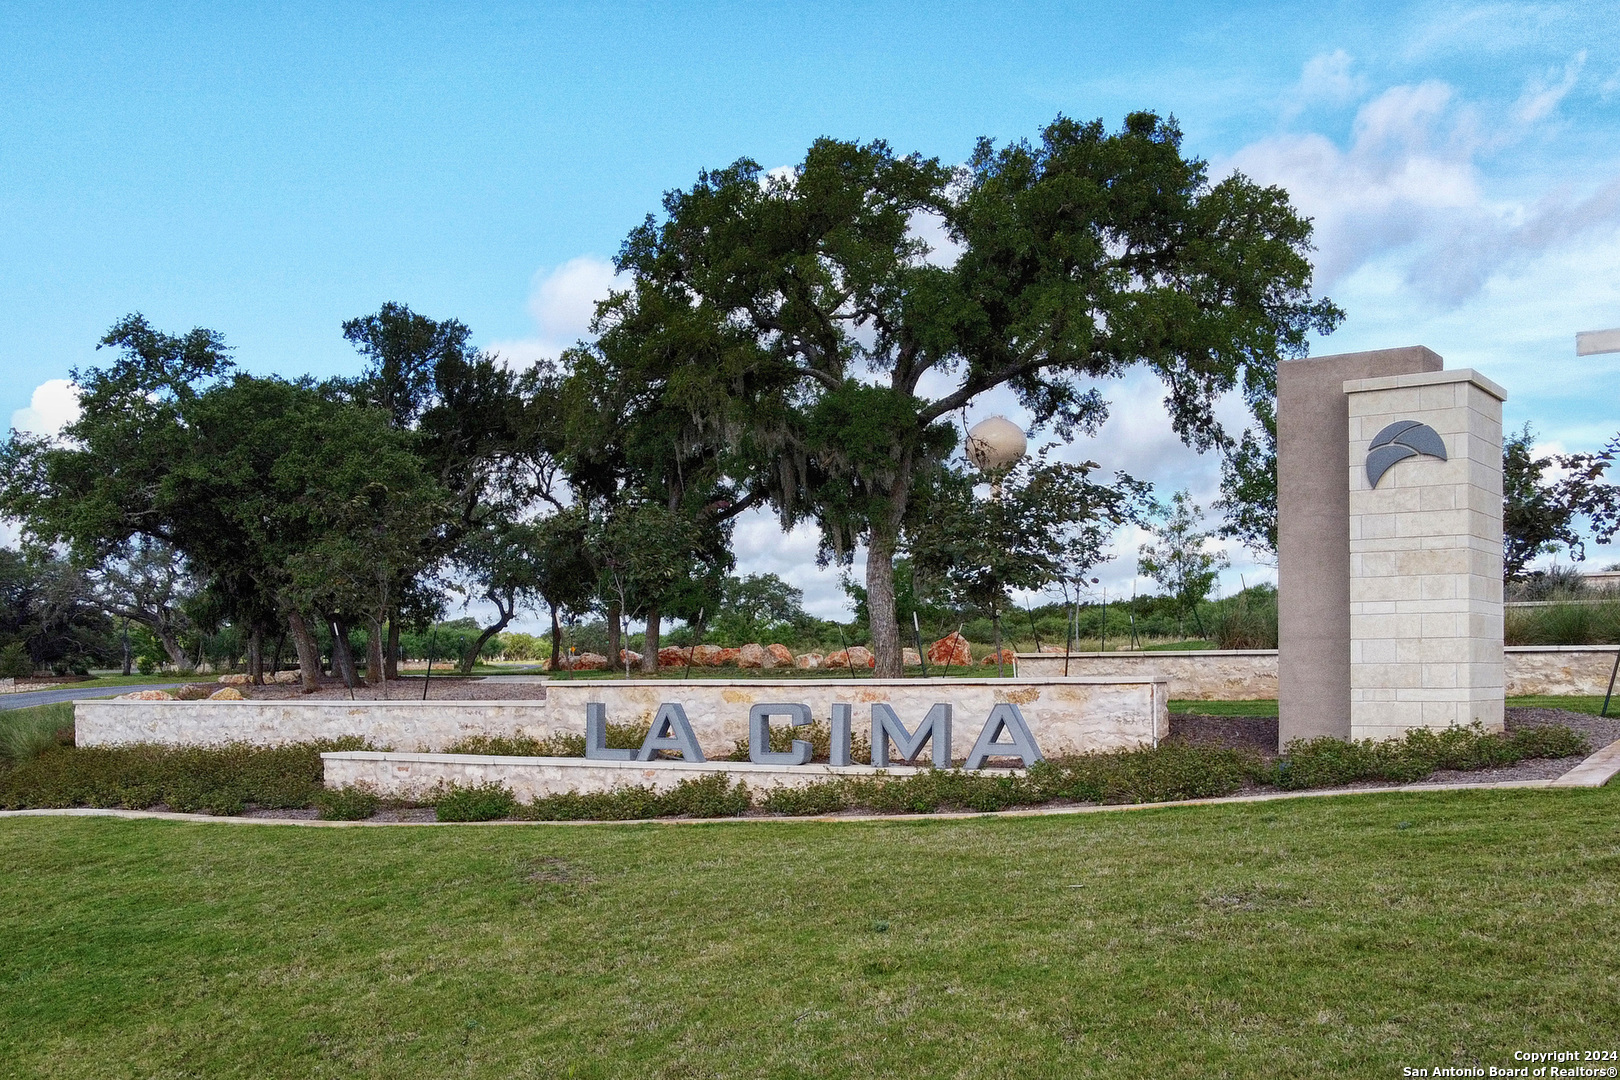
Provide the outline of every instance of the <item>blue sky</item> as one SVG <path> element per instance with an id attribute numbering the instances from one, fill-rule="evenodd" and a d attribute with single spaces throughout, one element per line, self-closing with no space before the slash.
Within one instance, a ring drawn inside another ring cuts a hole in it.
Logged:
<path id="1" fill-rule="evenodd" d="M 1575 358 L 1575 331 L 1620 325 L 1620 29 L 1612 4 L 1004 4 L 105 5 L 7 3 L 0 15 L 0 418 L 47 430 L 71 411 L 68 370 L 97 362 L 93 343 L 118 316 L 139 310 L 164 329 L 217 328 L 250 370 L 327 375 L 357 369 L 338 324 L 392 299 L 470 324 L 478 341 L 520 363 L 579 336 L 624 233 L 699 170 L 749 155 L 769 168 L 795 162 L 816 135 L 887 139 L 898 148 L 962 161 L 978 136 L 1024 138 L 1060 112 L 1115 123 L 1132 108 L 1172 113 L 1217 176 L 1234 168 L 1287 187 L 1318 223 L 1318 287 L 1348 310 L 1349 320 L 1316 353 L 1422 343 L 1508 387 L 1508 423 L 1533 422 L 1552 446 L 1592 450 L 1620 428 L 1620 357 Z M 1115 388 L 1115 419 L 1082 454 L 1209 499 L 1217 472 L 1168 438 L 1153 386 L 1130 380 Z M 813 539 L 756 518 L 737 534 L 743 569 L 772 569 L 800 585 L 823 614 L 840 606 L 834 576 L 815 571 Z M 1108 581 L 1128 588 L 1136 536 L 1123 536 Z M 1231 579 L 1267 574 L 1235 551 Z M 992 398 L 979 411 L 1012 411 Z"/>

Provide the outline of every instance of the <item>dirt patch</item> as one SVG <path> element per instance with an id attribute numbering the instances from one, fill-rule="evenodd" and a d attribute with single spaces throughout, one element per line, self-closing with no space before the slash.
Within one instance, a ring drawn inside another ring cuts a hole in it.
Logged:
<path id="1" fill-rule="evenodd" d="M 1193 744 L 1255 750 L 1268 757 L 1277 756 L 1279 721 L 1277 717 L 1237 716 L 1221 716 L 1190 713 L 1185 714 L 1171 713 L 1170 718 L 1170 737 Z"/>

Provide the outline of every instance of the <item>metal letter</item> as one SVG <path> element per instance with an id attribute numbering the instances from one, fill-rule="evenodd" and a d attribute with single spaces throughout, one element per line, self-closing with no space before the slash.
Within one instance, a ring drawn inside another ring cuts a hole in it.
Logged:
<path id="1" fill-rule="evenodd" d="M 681 704 L 665 702 L 660 706 L 637 757 L 641 761 L 651 761 L 659 749 L 675 750 L 684 760 L 702 763 L 705 759 L 692 731 Z"/>
<path id="2" fill-rule="evenodd" d="M 774 752 L 770 750 L 769 717 L 773 715 L 787 716 L 791 727 L 808 726 L 812 721 L 810 707 L 804 704 L 757 704 L 751 707 L 749 715 L 749 753 L 751 762 L 761 764 L 802 766 L 810 761 L 812 745 L 804 740 L 793 739 L 789 752 Z"/>
<path id="3" fill-rule="evenodd" d="M 951 764 L 951 729 L 952 707 L 948 702 L 935 704 L 914 733 L 907 730 L 892 708 L 887 703 L 873 703 L 872 708 L 872 762 L 875 767 L 889 766 L 889 742 L 892 737 L 902 759 L 909 760 L 916 758 L 921 752 L 924 742 L 932 740 L 932 764 L 937 768 L 948 768 Z"/>
<path id="4" fill-rule="evenodd" d="M 611 749 L 606 746 L 606 724 L 605 703 L 586 703 L 586 727 L 585 758 L 595 760 L 634 760 L 636 751 L 630 749 Z"/>
<path id="5" fill-rule="evenodd" d="M 1018 757 L 1026 768 L 1044 759 L 1017 705 L 1013 704 L 998 704 L 993 707 L 975 744 L 963 767 L 966 771 L 981 769 L 985 760 L 990 757 Z M 996 741 L 1004 728 L 1012 740 L 1009 744 Z"/>
<path id="6" fill-rule="evenodd" d="M 847 766 L 852 764 L 851 752 L 852 734 L 852 708 L 851 704 L 835 703 L 832 707 L 829 764 L 835 766 Z"/>

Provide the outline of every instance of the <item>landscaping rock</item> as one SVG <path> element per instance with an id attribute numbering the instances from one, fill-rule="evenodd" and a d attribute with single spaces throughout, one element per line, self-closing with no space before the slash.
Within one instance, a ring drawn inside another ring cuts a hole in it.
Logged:
<path id="1" fill-rule="evenodd" d="M 736 663 L 739 668 L 756 669 L 775 666 L 775 660 L 762 646 L 756 643 L 751 643 L 739 648 Z"/>
<path id="2" fill-rule="evenodd" d="M 269 676 L 266 677 L 267 681 L 272 681 L 278 684 L 289 684 L 299 682 L 301 678 L 300 672 L 296 670 L 288 670 L 274 673 L 273 677 Z"/>
<path id="3" fill-rule="evenodd" d="M 795 658 L 791 651 L 781 644 L 772 644 L 767 647 L 767 651 L 774 659 L 777 666 L 790 666 L 794 664 Z"/>
<path id="4" fill-rule="evenodd" d="M 1000 653 L 1002 663 L 1008 666 L 1014 665 L 1015 660 L 1015 654 L 1011 648 L 1003 648 Z M 995 665 L 997 662 L 997 654 L 993 652 L 980 662 L 984 665 Z"/>
<path id="5" fill-rule="evenodd" d="M 129 700 L 152 701 L 177 700 L 175 695 L 167 691 L 148 689 L 117 695 L 116 700 Z"/>
<path id="6" fill-rule="evenodd" d="M 173 693 L 178 700 L 204 700 L 212 694 L 214 687 L 208 684 L 191 684 L 180 687 Z"/>
<path id="7" fill-rule="evenodd" d="M 723 666 L 736 665 L 741 655 L 741 650 L 737 648 L 722 648 L 719 655 L 716 666 Z"/>
<path id="8" fill-rule="evenodd" d="M 586 652 L 573 657 L 571 663 L 570 670 L 607 670 L 611 663 L 605 655 Z"/>
<path id="9" fill-rule="evenodd" d="M 664 647 L 657 652 L 659 668 L 668 667 L 686 667 L 691 650 L 687 648 L 673 647 Z"/>
<path id="10" fill-rule="evenodd" d="M 214 692 L 208 696 L 208 700 L 246 700 L 244 695 L 234 686 L 226 686 Z"/>
<path id="11" fill-rule="evenodd" d="M 1064 646 L 1056 645 L 1042 645 L 1038 652 L 1045 653 L 1063 654 L 1067 651 Z"/>
<path id="12" fill-rule="evenodd" d="M 930 645 L 927 652 L 930 665 L 945 666 L 967 666 L 972 664 L 971 646 L 959 632 L 954 632 Z"/>
<path id="13" fill-rule="evenodd" d="M 914 649 L 907 647 L 903 649 L 903 666 L 908 667 L 921 667 L 921 658 L 918 652 Z"/>
<path id="14" fill-rule="evenodd" d="M 692 649 L 692 662 L 695 667 L 718 667 L 722 662 L 721 658 L 725 650 L 717 646 L 709 645 L 698 645 Z"/>
<path id="15" fill-rule="evenodd" d="M 642 659 L 642 654 L 631 650 L 621 649 L 619 652 L 619 663 L 621 667 L 627 663 L 633 666 L 639 665 Z"/>
<path id="16" fill-rule="evenodd" d="M 220 676 L 217 681 L 221 684 L 229 686 L 251 685 L 252 679 L 251 675 L 240 673 L 236 674 L 228 674 Z"/>
<path id="17" fill-rule="evenodd" d="M 824 658 L 821 653 L 810 652 L 812 653 L 801 654 L 794 658 L 793 663 L 794 667 L 803 670 L 820 669 L 823 665 Z"/>
<path id="18" fill-rule="evenodd" d="M 827 655 L 824 662 L 824 666 L 830 669 L 843 668 L 871 668 L 875 666 L 875 657 L 869 650 L 862 646 L 854 646 L 847 650 L 839 650 Z"/>

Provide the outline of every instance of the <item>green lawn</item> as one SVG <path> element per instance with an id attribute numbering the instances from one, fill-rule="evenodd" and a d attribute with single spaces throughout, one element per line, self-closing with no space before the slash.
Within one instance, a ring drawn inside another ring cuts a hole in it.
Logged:
<path id="1" fill-rule="evenodd" d="M 1028 819 L 608 827 L 506 826 L 324 830 L 89 819 L 0 819 L 0 1057 L 6 1077 L 1216 1077 L 1400 1076 L 1402 1066 L 1509 1065 L 1514 1050 L 1612 1049 L 1620 1038 L 1619 789 L 1388 795 Z"/>

